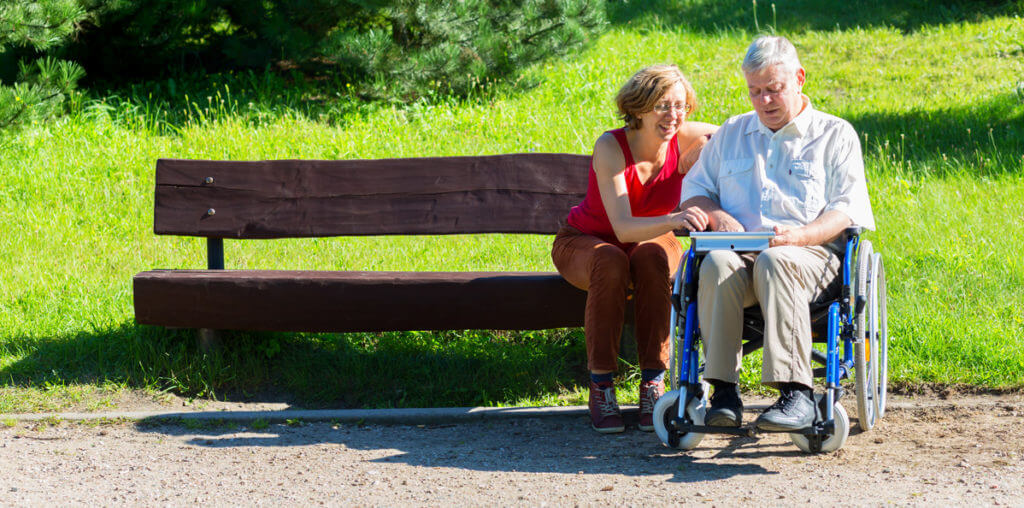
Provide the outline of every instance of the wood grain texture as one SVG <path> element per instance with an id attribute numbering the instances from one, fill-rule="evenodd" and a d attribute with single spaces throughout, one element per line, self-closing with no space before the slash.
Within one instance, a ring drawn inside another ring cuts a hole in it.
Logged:
<path id="1" fill-rule="evenodd" d="M 326 161 L 288 160 L 262 161 L 217 161 L 161 159 L 157 162 L 154 231 L 159 234 L 236 238 L 265 238 L 373 235 L 497 233 L 555 233 L 563 223 L 570 208 L 580 202 L 586 193 L 590 156 L 563 154 L 511 154 L 490 156 Z"/>
<path id="2" fill-rule="evenodd" d="M 173 327 L 247 330 L 318 332 L 362 332 L 408 330 L 509 329 L 522 330 L 582 326 L 586 293 L 570 285 L 556 273 L 450 272 L 376 272 L 233 270 L 154 270 L 137 274 L 133 280 L 136 318 L 138 323 Z"/>

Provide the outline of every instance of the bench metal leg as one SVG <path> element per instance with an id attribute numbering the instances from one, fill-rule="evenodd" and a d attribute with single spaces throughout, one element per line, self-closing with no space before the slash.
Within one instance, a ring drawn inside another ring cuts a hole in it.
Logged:
<path id="1" fill-rule="evenodd" d="M 217 330 L 202 328 L 197 330 L 197 340 L 198 348 L 201 353 L 210 353 L 217 350 L 220 350 L 222 346 L 221 335 Z"/>

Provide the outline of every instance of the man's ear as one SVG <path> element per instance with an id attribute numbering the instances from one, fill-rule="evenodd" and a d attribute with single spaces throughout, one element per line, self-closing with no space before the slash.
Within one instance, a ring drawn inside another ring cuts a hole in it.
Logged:
<path id="1" fill-rule="evenodd" d="M 801 87 L 804 85 L 805 81 L 805 71 L 803 67 L 797 69 L 796 74 L 797 81 L 799 86 Z"/>

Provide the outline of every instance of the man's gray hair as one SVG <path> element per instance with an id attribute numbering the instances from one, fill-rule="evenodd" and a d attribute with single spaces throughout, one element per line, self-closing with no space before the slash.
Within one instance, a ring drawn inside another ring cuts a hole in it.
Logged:
<path id="1" fill-rule="evenodd" d="M 751 43 L 742 64 L 743 73 L 750 73 L 757 72 L 774 65 L 782 65 L 789 71 L 795 72 L 801 65 L 795 48 L 789 40 L 780 36 L 760 36 Z"/>

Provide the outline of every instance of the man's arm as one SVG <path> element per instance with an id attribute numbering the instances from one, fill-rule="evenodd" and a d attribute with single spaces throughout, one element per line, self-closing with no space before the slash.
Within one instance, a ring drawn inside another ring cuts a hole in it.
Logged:
<path id="1" fill-rule="evenodd" d="M 771 247 L 787 245 L 798 246 L 813 246 L 826 244 L 839 236 L 844 229 L 852 225 L 852 221 L 845 213 L 834 210 L 828 210 L 806 226 L 777 226 L 773 229 L 776 236 L 769 242 Z"/>

